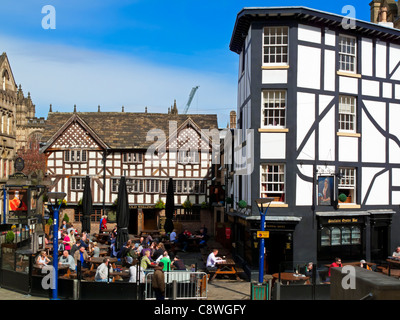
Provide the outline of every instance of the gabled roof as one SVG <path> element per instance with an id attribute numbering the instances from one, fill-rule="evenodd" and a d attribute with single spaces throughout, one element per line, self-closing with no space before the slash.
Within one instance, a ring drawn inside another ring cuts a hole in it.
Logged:
<path id="1" fill-rule="evenodd" d="M 4 52 L 3 52 L 0 57 L 0 72 L 3 67 L 4 63 L 7 63 L 8 67 L 10 71 L 10 77 L 12 78 L 12 82 L 13 82 L 16 88 L 17 88 L 17 84 L 16 83 L 15 78 L 12 71 L 11 65 L 8 58 L 7 54 Z"/>
<path id="2" fill-rule="evenodd" d="M 53 135 L 47 140 L 45 145 L 41 148 L 40 152 L 44 152 L 52 146 L 56 142 L 58 138 L 62 136 L 65 131 L 74 123 L 78 123 L 91 137 L 100 147 L 104 149 L 108 149 L 108 147 L 98 135 L 76 114 L 72 114 L 63 124 L 60 123 L 59 129 L 53 133 Z M 48 125 L 46 125 L 42 138 L 42 142 L 44 134 L 50 134 L 50 132 L 46 130 Z"/>
<path id="3" fill-rule="evenodd" d="M 173 114 L 151 113 L 113 112 L 80 112 L 72 113 L 50 112 L 47 119 L 46 124 L 42 138 L 42 143 L 47 143 L 43 150 L 54 141 L 57 134 L 63 133 L 60 128 L 64 127 L 74 114 L 76 119 L 81 119 L 104 144 L 110 149 L 146 149 L 154 143 L 154 141 L 146 141 L 147 133 L 152 129 L 158 129 L 163 130 L 167 138 L 169 134 L 169 121 L 176 121 L 178 129 L 189 117 L 200 129 L 218 129 L 217 115 L 203 114 Z"/>
<path id="4" fill-rule="evenodd" d="M 385 41 L 389 40 L 394 43 L 400 43 L 400 30 L 386 26 L 355 19 L 356 28 L 345 30 L 342 26 L 343 18 L 351 19 L 340 15 L 300 6 L 295 7 L 252 7 L 244 8 L 238 13 L 231 39 L 230 46 L 230 50 L 239 54 L 242 50 L 245 39 L 248 33 L 249 28 L 252 22 L 260 21 L 267 22 L 276 19 L 290 18 L 291 20 L 295 19 L 303 23 L 307 23 L 316 24 L 322 26 L 324 25 L 330 28 L 340 28 L 344 31 L 358 33 L 364 36 L 372 36 Z"/>

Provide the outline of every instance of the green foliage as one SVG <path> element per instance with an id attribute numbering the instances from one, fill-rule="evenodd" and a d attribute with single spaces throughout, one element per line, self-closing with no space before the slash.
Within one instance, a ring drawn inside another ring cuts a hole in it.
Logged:
<path id="1" fill-rule="evenodd" d="M 57 203 L 58 203 L 59 206 L 61 203 L 61 208 L 63 208 L 67 207 L 67 200 L 65 199 L 59 199 Z"/>
<path id="2" fill-rule="evenodd" d="M 182 205 L 184 207 L 182 208 L 189 209 L 192 207 L 192 204 L 188 198 Z"/>
<path id="3" fill-rule="evenodd" d="M 345 202 L 347 200 L 347 196 L 343 193 L 341 193 L 338 198 L 340 200 L 338 201 Z"/>
<path id="4" fill-rule="evenodd" d="M 202 202 L 201 204 L 201 208 L 204 209 L 208 209 L 209 207 L 208 203 L 206 202 Z"/>
<path id="5" fill-rule="evenodd" d="M 156 202 L 155 207 L 157 209 L 165 209 L 165 203 L 160 199 Z"/>
<path id="6" fill-rule="evenodd" d="M 51 226 L 52 224 L 53 226 L 53 219 L 51 218 L 49 218 L 46 224 Z"/>
<path id="7" fill-rule="evenodd" d="M 239 207 L 242 208 L 242 209 L 247 208 L 247 202 L 243 200 L 240 200 L 239 203 Z"/>
<path id="8" fill-rule="evenodd" d="M 14 232 L 12 231 L 8 231 L 6 235 L 6 240 L 5 238 L 6 243 L 13 243 L 15 236 Z"/>
<path id="9" fill-rule="evenodd" d="M 65 221 L 68 223 L 69 223 L 69 218 L 67 214 L 65 212 L 63 219 Z"/>

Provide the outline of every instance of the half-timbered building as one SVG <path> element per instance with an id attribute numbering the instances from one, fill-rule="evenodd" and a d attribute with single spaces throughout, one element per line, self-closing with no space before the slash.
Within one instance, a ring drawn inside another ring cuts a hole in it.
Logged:
<path id="1" fill-rule="evenodd" d="M 243 139 L 242 149 L 253 148 L 254 169 L 247 175 L 235 174 L 234 195 L 235 212 L 230 218 L 234 224 L 235 252 L 246 261 L 246 266 L 253 270 L 258 267 L 258 255 L 256 231 L 260 229 L 260 215 L 254 199 L 268 197 L 274 198 L 269 209 L 265 227 L 271 233 L 266 242 L 267 272 L 276 272 L 284 262 L 331 261 L 337 256 L 345 260 L 383 261 L 400 242 L 400 220 L 399 215 L 400 193 L 400 133 L 398 124 L 400 105 L 400 31 L 386 26 L 301 7 L 277 7 L 273 8 L 245 8 L 238 14 L 229 48 L 239 56 L 238 101 L 238 128 L 254 130 L 254 146 Z M 244 199 L 251 208 L 242 210 L 236 204 Z"/>
<path id="2" fill-rule="evenodd" d="M 157 229 L 162 223 L 164 211 L 155 207 L 159 199 L 165 203 L 169 177 L 174 179 L 175 209 L 175 225 L 197 230 L 204 224 L 211 230 L 211 214 L 208 208 L 208 188 L 211 183 L 212 146 L 209 138 L 211 130 L 217 129 L 217 115 L 178 114 L 176 105 L 167 114 L 155 113 L 105 112 L 75 112 L 71 113 L 49 112 L 43 139 L 42 151 L 47 155 L 47 174 L 51 182 L 50 190 L 67 193 L 68 208 L 64 211 L 77 223 L 81 218 L 80 201 L 82 197 L 85 177 L 90 177 L 94 209 L 92 216 L 93 228 L 97 229 L 101 215 L 106 214 L 111 222 L 115 219 L 115 205 L 117 200 L 119 180 L 122 176 L 126 176 L 130 208 L 130 220 L 129 233 L 136 234 L 145 229 Z M 182 204 L 188 199 L 192 207 L 184 208 Z"/>

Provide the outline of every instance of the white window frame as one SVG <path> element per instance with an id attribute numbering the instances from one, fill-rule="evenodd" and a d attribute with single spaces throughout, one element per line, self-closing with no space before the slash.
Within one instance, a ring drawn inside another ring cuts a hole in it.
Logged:
<path id="1" fill-rule="evenodd" d="M 357 100 L 354 96 L 350 96 L 341 95 L 339 98 L 339 131 L 343 132 L 356 133 L 357 129 Z"/>
<path id="2" fill-rule="evenodd" d="M 199 164 L 200 162 L 200 152 L 197 150 L 179 150 L 178 155 L 178 163 L 183 164 Z"/>
<path id="3" fill-rule="evenodd" d="M 159 180 L 153 179 L 150 179 L 146 180 L 146 193 L 159 193 L 160 191 L 160 185 Z"/>
<path id="4" fill-rule="evenodd" d="M 83 149 L 71 149 L 69 150 L 65 150 L 64 153 L 64 162 L 79 163 L 86 163 L 87 161 L 88 151 Z"/>
<path id="5" fill-rule="evenodd" d="M 267 164 L 261 164 L 260 169 L 260 197 L 263 198 L 269 197 L 280 198 L 273 201 L 277 202 L 286 203 L 286 165 L 281 163 L 269 163 Z M 269 168 L 270 166 L 272 170 L 270 173 Z"/>
<path id="6" fill-rule="evenodd" d="M 261 119 L 261 128 L 286 128 L 287 99 L 287 94 L 286 90 L 263 90 L 262 93 Z M 264 123 L 267 121 L 267 124 Z M 272 124 L 269 123 L 272 122 Z"/>
<path id="7" fill-rule="evenodd" d="M 127 153 L 123 153 L 123 158 L 122 156 L 123 162 L 124 163 L 142 163 L 143 161 L 143 154 L 138 152 L 131 152 Z"/>
<path id="8" fill-rule="evenodd" d="M 351 194 L 351 204 L 355 204 L 356 202 L 356 183 L 357 173 L 355 168 L 347 167 L 341 167 L 340 166 L 339 171 L 340 176 L 338 184 L 338 196 L 342 193 L 344 193 L 340 190 L 346 190 L 346 191 L 350 196 Z M 344 203 L 339 203 L 342 204 Z"/>
<path id="9" fill-rule="evenodd" d="M 126 179 L 127 187 L 127 192 L 131 194 L 132 193 L 143 193 L 144 191 L 144 180 L 142 179 L 136 179 L 128 178 Z M 112 178 L 111 179 L 111 192 L 114 193 L 118 193 L 118 188 L 121 177 L 114 177 Z"/>
<path id="10" fill-rule="evenodd" d="M 264 27 L 263 32 L 263 39 L 262 66 L 287 66 L 289 63 L 289 28 L 284 26 L 273 26 L 269 27 Z M 270 62 L 272 57 L 274 61 Z"/>
<path id="11" fill-rule="evenodd" d="M 344 35 L 339 35 L 339 71 L 351 73 L 357 73 L 357 38 L 352 36 Z"/>

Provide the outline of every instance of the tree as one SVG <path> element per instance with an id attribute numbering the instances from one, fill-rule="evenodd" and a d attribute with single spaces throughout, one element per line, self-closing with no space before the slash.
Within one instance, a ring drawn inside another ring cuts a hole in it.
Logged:
<path id="1" fill-rule="evenodd" d="M 24 161 L 24 168 L 22 172 L 27 175 L 34 173 L 38 175 L 41 171 L 43 174 L 46 170 L 46 155 L 40 152 L 39 140 L 35 136 L 31 136 L 28 140 L 27 145 L 21 149 L 17 153 L 17 157 L 21 157 Z"/>

